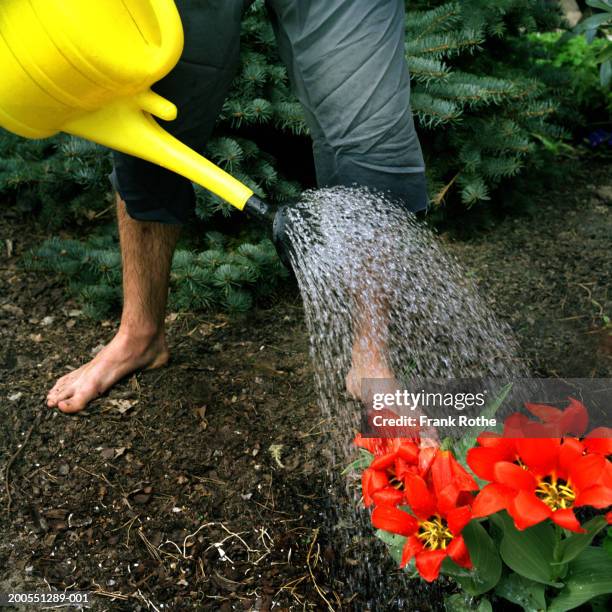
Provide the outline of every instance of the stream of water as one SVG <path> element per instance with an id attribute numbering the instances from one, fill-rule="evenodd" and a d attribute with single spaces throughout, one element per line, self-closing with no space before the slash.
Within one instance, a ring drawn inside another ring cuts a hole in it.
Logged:
<path id="1" fill-rule="evenodd" d="M 367 512 L 360 508 L 357 482 L 340 474 L 355 455 L 352 440 L 359 427 L 361 405 L 347 393 L 347 375 L 350 389 L 362 374 L 373 378 L 391 376 L 403 385 L 411 378 L 481 378 L 512 379 L 525 374 L 510 333 L 493 315 L 460 265 L 447 253 L 432 231 L 396 202 L 362 188 L 334 188 L 306 192 L 288 214 L 287 232 L 291 246 L 290 258 L 303 299 L 319 403 L 328 424 L 330 456 L 331 543 L 338 549 L 339 579 L 348 594 L 358 594 L 356 609 L 387 610 L 432 610 L 440 586 L 428 587 L 416 581 L 406 581 L 375 540 Z"/>

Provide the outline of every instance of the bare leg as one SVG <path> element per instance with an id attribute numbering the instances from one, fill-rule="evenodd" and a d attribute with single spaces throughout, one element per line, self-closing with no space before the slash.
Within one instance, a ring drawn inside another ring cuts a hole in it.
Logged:
<path id="1" fill-rule="evenodd" d="M 386 393 L 401 389 L 402 385 L 396 378 L 388 359 L 388 341 L 391 307 L 388 299 L 384 294 L 384 286 L 377 287 L 376 283 L 370 284 L 361 281 L 353 290 L 353 342 L 351 358 L 351 367 L 346 378 L 346 387 L 349 394 L 358 399 L 366 406 L 371 406 L 374 393 Z M 420 436 L 420 446 L 425 447 L 439 445 L 438 436 L 434 428 L 422 427 L 416 430 Z M 362 272 L 363 276 L 367 275 L 371 278 L 375 278 L 375 271 L 366 263 Z M 417 406 L 411 410 L 410 414 L 418 419 L 424 412 Z"/>
<path id="2" fill-rule="evenodd" d="M 365 379 L 395 379 L 387 358 L 388 352 L 387 346 L 389 307 L 385 299 L 378 295 L 370 295 L 365 288 L 354 297 L 354 319 L 353 324 L 354 332 L 351 368 L 346 378 L 346 387 L 350 395 L 368 403 L 373 389 L 365 388 Z"/>
<path id="3" fill-rule="evenodd" d="M 110 343 L 90 362 L 59 379 L 47 396 L 48 406 L 57 407 L 64 412 L 71 413 L 80 411 L 93 399 L 105 392 L 126 375 L 139 369 L 160 367 L 166 364 L 169 357 L 165 338 L 164 323 L 171 261 L 180 229 L 176 226 L 136 221 L 127 214 L 124 202 L 117 196 L 117 211 L 123 266 L 124 307 L 119 330 Z"/>

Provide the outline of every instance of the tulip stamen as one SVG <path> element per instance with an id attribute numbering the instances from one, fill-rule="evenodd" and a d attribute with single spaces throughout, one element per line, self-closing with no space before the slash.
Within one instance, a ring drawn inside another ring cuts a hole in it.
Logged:
<path id="1" fill-rule="evenodd" d="M 453 534 L 449 529 L 445 520 L 438 515 L 435 515 L 426 520 L 419 522 L 419 528 L 416 537 L 423 542 L 423 546 L 429 550 L 446 549 L 448 545 L 453 538 Z"/>
<path id="2" fill-rule="evenodd" d="M 536 496 L 540 499 L 554 511 L 570 508 L 573 504 L 576 498 L 576 494 L 568 482 L 562 479 L 558 479 L 554 474 L 540 479 L 535 492 Z"/>
<path id="3" fill-rule="evenodd" d="M 394 488 L 397 490 L 402 491 L 404 490 L 404 483 L 402 479 L 398 479 L 393 469 L 389 469 L 389 484 Z"/>

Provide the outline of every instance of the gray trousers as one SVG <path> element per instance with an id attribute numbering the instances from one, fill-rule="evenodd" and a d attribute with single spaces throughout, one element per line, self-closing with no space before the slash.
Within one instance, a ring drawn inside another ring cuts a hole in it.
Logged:
<path id="1" fill-rule="evenodd" d="M 305 117 L 312 136 L 317 182 L 320 187 L 357 184 L 388 192 L 402 200 L 408 209 L 417 212 L 427 207 L 423 159 L 409 104 L 410 90 L 409 74 L 404 55 L 405 21 L 404 0 L 267 0 L 280 54 L 289 74 L 292 89 L 304 108 Z M 180 112 L 175 122 L 161 122 L 167 130 L 193 148 L 201 151 L 209 138 L 239 64 L 240 24 L 245 0 L 176 0 L 185 29 L 185 48 L 180 61 L 170 74 L 154 86 L 155 90 L 176 104 Z M 191 183 L 186 179 L 148 162 L 115 152 L 111 181 L 126 203 L 128 212 L 135 219 L 179 224 L 187 222 L 193 213 L 194 195 Z"/>

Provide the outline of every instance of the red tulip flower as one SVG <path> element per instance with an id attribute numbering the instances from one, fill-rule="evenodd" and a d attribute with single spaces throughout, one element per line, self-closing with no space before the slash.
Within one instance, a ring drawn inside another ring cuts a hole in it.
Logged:
<path id="1" fill-rule="evenodd" d="M 584 532 L 574 514 L 574 508 L 587 505 L 597 508 L 606 508 L 612 504 L 611 469 L 610 462 L 601 454 L 588 452 L 584 444 L 575 438 L 550 438 L 505 440 L 501 438 L 481 438 L 487 445 L 468 451 L 467 462 L 476 475 L 491 482 L 480 491 L 473 504 L 473 512 L 476 517 L 487 516 L 505 508 L 513 518 L 517 528 L 523 530 L 549 518 L 562 527 L 575 532 Z"/>
<path id="2" fill-rule="evenodd" d="M 372 514 L 372 523 L 376 528 L 407 536 L 402 555 L 401 567 L 403 567 L 414 557 L 417 570 L 425 580 L 431 582 L 438 577 L 443 560 L 448 556 L 459 565 L 466 568 L 473 567 L 461 532 L 473 517 L 469 503 L 473 498 L 470 492 L 479 489 L 476 483 L 448 451 L 439 451 L 434 458 L 427 481 L 415 472 L 407 472 L 404 476 L 405 487 L 404 494 L 413 514 L 407 512 L 395 507 L 382 505 L 375 508 Z"/>
<path id="3" fill-rule="evenodd" d="M 579 401 L 570 397 L 568 406 L 563 410 L 547 405 L 528 403 L 524 405 L 531 413 L 542 421 L 542 426 L 549 435 L 536 435 L 528 437 L 562 437 L 569 434 L 576 436 L 582 436 L 586 430 L 588 423 L 588 413 L 586 407 Z"/>
<path id="4" fill-rule="evenodd" d="M 362 492 L 365 506 L 368 507 L 373 504 L 398 505 L 405 499 L 403 493 L 404 487 L 403 476 L 407 471 L 419 470 L 419 449 L 415 441 L 405 438 L 366 438 L 357 433 L 354 443 L 372 453 L 374 457 L 370 465 L 362 474 Z"/>

